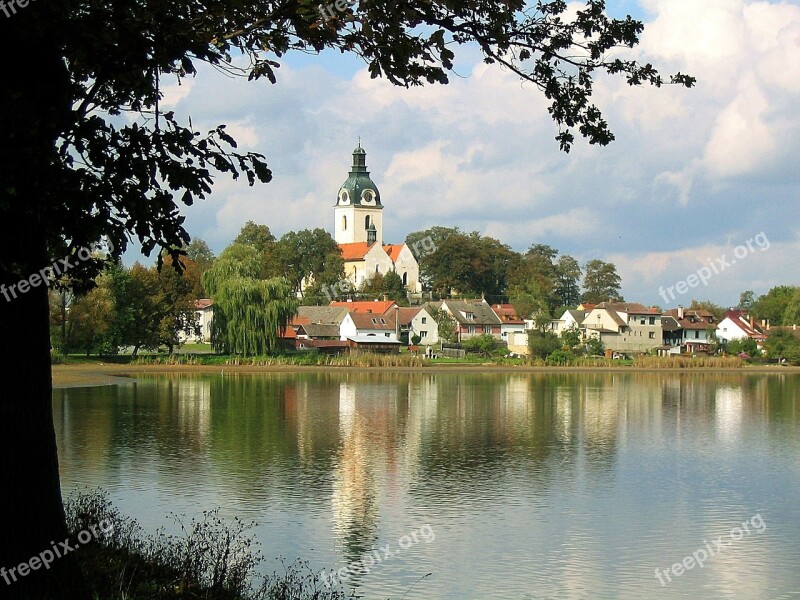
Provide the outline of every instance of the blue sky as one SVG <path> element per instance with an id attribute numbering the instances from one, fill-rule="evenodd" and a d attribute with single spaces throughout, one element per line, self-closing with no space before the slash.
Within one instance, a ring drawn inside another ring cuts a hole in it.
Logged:
<path id="1" fill-rule="evenodd" d="M 733 306 L 745 288 L 761 293 L 778 284 L 800 285 L 797 260 L 800 253 L 800 110 L 800 2 L 748 2 L 741 0 L 704 0 L 700 12 L 696 0 L 621 0 L 607 4 L 610 15 L 643 18 L 646 24 L 641 46 L 632 53 L 669 73 L 679 71 L 698 76 L 698 88 L 632 88 L 610 77 L 597 80 L 595 101 L 605 113 L 618 139 L 605 149 L 578 142 L 569 156 L 560 152 L 542 94 L 501 69 L 485 65 L 467 48 L 459 54 L 458 76 L 448 85 L 406 90 L 369 77 L 361 62 L 341 55 L 287 57 L 278 71 L 278 84 L 231 79 L 206 69 L 198 77 L 168 88 L 164 104 L 203 130 L 225 122 L 243 148 L 265 154 L 274 173 L 274 182 L 254 188 L 220 177 L 210 199 L 183 210 L 191 235 L 204 238 L 217 253 L 227 246 L 247 219 L 267 224 L 276 236 L 299 228 L 333 227 L 333 202 L 349 168 L 352 150 L 361 135 L 370 170 L 383 195 L 385 240 L 398 243 L 410 232 L 436 225 L 459 227 L 499 238 L 521 252 L 534 243 L 546 243 L 583 262 L 597 257 L 617 264 L 626 300 L 667 306 L 658 289 L 672 286 L 761 233 L 769 248 L 757 247 L 706 282 L 676 297 L 671 307 L 698 298 Z"/>

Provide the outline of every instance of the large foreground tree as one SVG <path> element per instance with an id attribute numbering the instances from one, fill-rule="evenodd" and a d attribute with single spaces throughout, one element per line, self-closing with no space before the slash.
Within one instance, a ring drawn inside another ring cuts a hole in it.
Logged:
<path id="1" fill-rule="evenodd" d="M 371 74 L 402 86 L 447 82 L 457 46 L 468 43 L 480 49 L 488 63 L 498 63 L 540 89 L 551 102 L 549 110 L 558 127 L 558 143 L 567 151 L 577 131 L 593 144 L 605 144 L 614 139 L 600 111 L 590 102 L 594 75 L 605 73 L 620 75 L 632 84 L 673 82 L 690 87 L 692 79 L 680 74 L 664 80 L 651 65 L 626 60 L 618 48 L 636 45 L 643 25 L 628 17 L 619 20 L 607 18 L 603 1 L 590 0 L 571 20 L 561 0 L 528 5 L 516 0 L 464 2 L 417 0 L 349 4 L 322 17 L 316 0 L 234 0 L 227 2 L 168 0 L 41 0 L 5 4 L 0 29 L 7 52 L 0 102 L 0 274 L 0 361 L 5 377 L 0 409 L 2 492 L 0 567 L 16 567 L 66 536 L 52 416 L 46 266 L 55 261 L 69 271 L 75 285 L 94 280 L 101 266 L 97 260 L 82 260 L 80 251 L 108 235 L 118 258 L 133 238 L 146 254 L 162 248 L 176 257 L 189 240 L 178 207 L 203 198 L 210 192 L 214 173 L 243 174 L 250 183 L 270 181 L 271 175 L 262 155 L 239 153 L 222 125 L 208 132 L 194 131 L 187 116 L 160 111 L 161 84 L 194 74 L 199 60 L 236 73 L 232 59 L 241 55 L 251 60 L 241 75 L 275 81 L 278 62 L 288 51 L 316 52 L 330 48 L 362 56 Z M 69 599 L 90 597 L 69 554 L 45 568 L 35 569 L 2 588 L 4 597 Z"/>

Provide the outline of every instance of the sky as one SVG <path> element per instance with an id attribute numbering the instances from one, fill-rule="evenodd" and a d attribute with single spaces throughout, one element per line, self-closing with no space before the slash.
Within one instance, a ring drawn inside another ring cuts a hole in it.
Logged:
<path id="1" fill-rule="evenodd" d="M 546 101 L 538 89 L 497 66 L 485 65 L 471 48 L 457 50 L 456 72 L 450 84 L 404 89 L 370 77 L 358 59 L 337 54 L 286 57 L 277 73 L 278 83 L 231 78 L 205 67 L 197 77 L 166 87 L 163 107 L 191 120 L 199 131 L 225 122 L 242 149 L 264 153 L 275 177 L 269 184 L 252 187 L 220 175 L 210 198 L 182 209 L 189 233 L 206 241 L 217 254 L 231 242 L 247 219 L 267 225 L 277 237 L 290 230 L 321 227 L 332 231 L 334 201 L 348 171 L 359 135 L 384 205 L 384 242 L 401 243 L 408 233 L 436 225 L 461 228 L 498 238 L 520 252 L 535 243 L 548 244 L 583 263 L 596 257 L 616 264 L 626 300 L 668 308 L 697 299 L 734 307 L 743 289 L 762 294 L 775 285 L 799 285 L 800 217 L 800 0 L 774 3 L 733 0 L 620 0 L 606 4 L 609 15 L 622 18 L 627 13 L 646 22 L 640 45 L 631 54 L 668 74 L 680 71 L 698 77 L 697 87 L 630 87 L 620 78 L 598 76 L 594 96 L 617 138 L 607 147 L 590 146 L 579 137 L 569 155 L 559 150 Z"/>

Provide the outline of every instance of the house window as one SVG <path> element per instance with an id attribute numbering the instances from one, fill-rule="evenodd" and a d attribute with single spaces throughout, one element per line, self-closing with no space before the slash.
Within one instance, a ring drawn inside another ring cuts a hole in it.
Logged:
<path id="1" fill-rule="evenodd" d="M 475 317 L 474 313 L 467 312 L 466 314 L 465 312 L 465 318 L 468 320 L 474 320 L 475 318 Z"/>
<path id="2" fill-rule="evenodd" d="M 473 334 L 475 333 L 475 327 L 471 325 L 469 326 L 468 327 L 468 333 Z"/>
<path id="3" fill-rule="evenodd" d="M 645 319 L 641 319 L 640 323 L 641 325 L 645 325 Z"/>
<path id="4" fill-rule="evenodd" d="M 655 339 L 655 332 L 650 332 L 649 334 L 649 338 L 651 339 Z"/>
<path id="5" fill-rule="evenodd" d="M 427 322 L 427 318 L 422 316 L 421 321 L 422 324 L 426 324 Z"/>
<path id="6" fill-rule="evenodd" d="M 422 330 L 421 332 L 420 330 L 420 337 L 422 338 L 426 338 L 428 333 L 426 330 Z"/>
<path id="7" fill-rule="evenodd" d="M 655 325 L 655 317 L 650 317 L 649 320 L 649 324 L 651 325 Z"/>
<path id="8" fill-rule="evenodd" d="M 386 338 L 390 337 L 390 334 L 389 333 L 385 333 L 385 337 L 388 337 Z"/>
<path id="9" fill-rule="evenodd" d="M 484 326 L 484 333 L 487 334 L 491 334 L 492 332 L 492 327 L 490 326 Z"/>
<path id="10" fill-rule="evenodd" d="M 694 333 L 694 335 L 695 339 L 699 339 L 700 335 L 698 334 L 700 334 L 699 330 L 696 330 Z"/>

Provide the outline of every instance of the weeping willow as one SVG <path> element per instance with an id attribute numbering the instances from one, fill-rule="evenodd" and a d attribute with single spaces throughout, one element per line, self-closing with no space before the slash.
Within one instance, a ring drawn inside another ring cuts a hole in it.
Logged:
<path id="1" fill-rule="evenodd" d="M 203 275 L 203 285 L 214 301 L 214 315 L 211 327 L 211 343 L 216 352 L 249 356 L 260 356 L 277 353 L 279 349 L 279 333 L 283 331 L 297 311 L 298 304 L 291 287 L 283 278 L 261 280 L 254 277 L 256 267 L 248 252 L 240 249 L 226 256 L 226 251 L 242 245 L 234 245 L 225 250 L 212 268 Z"/>

